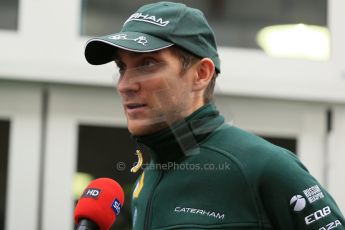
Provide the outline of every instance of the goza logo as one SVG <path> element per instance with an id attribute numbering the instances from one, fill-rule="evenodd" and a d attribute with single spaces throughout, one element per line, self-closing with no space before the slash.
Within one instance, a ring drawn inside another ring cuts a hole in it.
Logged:
<path id="1" fill-rule="evenodd" d="M 300 195 L 296 195 L 292 197 L 290 201 L 290 205 L 293 206 L 293 210 L 296 211 L 300 211 L 304 209 L 306 204 L 306 201 L 304 197 Z"/>
<path id="2" fill-rule="evenodd" d="M 340 221 L 339 220 L 335 220 L 337 221 L 332 222 L 321 228 L 318 229 L 321 230 L 330 230 L 336 228 L 337 228 L 337 227 L 342 225 Z"/>
<path id="3" fill-rule="evenodd" d="M 91 198 L 98 199 L 99 196 L 101 192 L 101 190 L 96 188 L 89 188 L 85 189 L 85 190 L 82 196 L 80 197 L 83 198 L 87 198 L 87 197 Z"/>
<path id="4" fill-rule="evenodd" d="M 115 199 L 112 204 L 112 208 L 116 215 L 117 216 L 119 215 L 121 208 L 121 204 L 118 199 Z"/>

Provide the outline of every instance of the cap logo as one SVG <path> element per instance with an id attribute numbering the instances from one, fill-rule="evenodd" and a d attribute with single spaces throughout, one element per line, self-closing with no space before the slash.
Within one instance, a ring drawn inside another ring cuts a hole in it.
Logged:
<path id="1" fill-rule="evenodd" d="M 134 38 L 129 38 L 128 39 L 127 34 L 120 34 L 116 35 L 113 35 L 109 37 L 109 39 L 116 40 L 131 40 L 136 42 L 141 45 L 146 46 L 147 41 L 148 42 L 146 37 L 145 36 L 141 36 Z"/>
<path id="2" fill-rule="evenodd" d="M 134 13 L 126 20 L 124 24 L 131 21 L 140 21 L 149 23 L 163 27 L 164 27 L 169 24 L 170 21 L 165 21 L 161 18 L 159 18 L 153 15 L 138 13 Z"/>

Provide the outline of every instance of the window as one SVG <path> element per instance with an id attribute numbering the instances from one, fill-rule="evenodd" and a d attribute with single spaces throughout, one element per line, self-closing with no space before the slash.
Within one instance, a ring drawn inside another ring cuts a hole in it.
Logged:
<path id="1" fill-rule="evenodd" d="M 267 26 L 282 24 L 310 24 L 323 26 L 327 25 L 327 0 L 264 0 L 260 1 L 244 0 L 210 0 L 206 1 L 190 0 L 184 0 L 185 3 L 198 8 L 204 12 L 215 31 L 219 45 L 228 46 L 260 49 L 256 41 L 256 36 L 259 30 Z"/>
<path id="2" fill-rule="evenodd" d="M 116 180 L 123 187 L 125 194 L 125 204 L 121 210 L 121 213 L 112 228 L 113 229 L 131 229 L 131 191 L 136 179 L 141 174 L 140 170 L 135 174 L 130 172 L 131 167 L 137 160 L 133 146 L 135 146 L 135 142 L 131 139 L 127 128 L 120 128 L 103 126 L 87 125 L 80 125 L 79 128 L 78 155 L 77 175 L 86 175 L 91 180 L 102 177 L 107 177 Z M 145 162 L 147 162 L 149 157 L 145 155 Z M 83 186 L 82 191 L 85 187 L 87 186 Z"/>
<path id="3" fill-rule="evenodd" d="M 289 150 L 290 151 L 296 154 L 297 154 L 297 140 L 294 138 L 283 138 L 279 137 L 265 136 L 261 136 L 261 137 L 270 142 L 276 145 Z"/>
<path id="4" fill-rule="evenodd" d="M 196 0 L 181 0 L 187 5 L 200 9 L 204 12 L 212 27 L 214 28 L 217 39 L 219 45 L 245 48 L 260 49 L 256 39 L 258 32 L 263 28 L 267 26 L 286 24 L 301 24 L 314 25 L 327 27 L 327 0 L 264 0 L 260 1 L 244 0 L 208 0 L 204 1 Z M 111 34 L 120 30 L 123 22 L 138 8 L 142 5 L 153 1 L 132 0 L 134 1 L 91 0 L 83 0 L 82 7 L 81 34 L 90 36 Z"/>
<path id="5" fill-rule="evenodd" d="M 19 5 L 18 1 L 20 0 L 0 0 L 0 30 L 17 30 L 18 28 L 18 11 Z"/>
<path id="6" fill-rule="evenodd" d="M 121 1 L 103 0 L 82 0 L 81 30 L 81 35 L 93 36 L 110 34 L 119 31 L 121 28 L 123 23 L 131 13 L 144 4 L 150 2 L 150 1 L 135 0 L 133 1 L 119 0 Z"/>
<path id="7" fill-rule="evenodd" d="M 0 120 L 0 230 L 4 230 L 5 215 L 6 205 L 6 199 L 7 181 L 8 155 L 9 135 L 10 121 Z"/>

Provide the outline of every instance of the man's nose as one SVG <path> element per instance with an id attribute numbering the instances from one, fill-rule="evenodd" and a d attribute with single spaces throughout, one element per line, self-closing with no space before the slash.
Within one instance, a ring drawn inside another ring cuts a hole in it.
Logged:
<path id="1" fill-rule="evenodd" d="M 140 83 L 133 74 L 130 73 L 133 71 L 124 71 L 120 77 L 118 83 L 117 87 L 119 92 L 124 94 L 125 93 L 131 92 L 135 92 L 139 90 L 140 88 Z"/>

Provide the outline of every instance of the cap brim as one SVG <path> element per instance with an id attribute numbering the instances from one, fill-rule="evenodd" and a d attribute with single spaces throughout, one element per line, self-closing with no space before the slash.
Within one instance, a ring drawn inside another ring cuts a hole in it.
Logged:
<path id="1" fill-rule="evenodd" d="M 91 64 L 95 65 L 99 65 L 107 63 L 114 60 L 115 50 L 119 48 L 122 49 L 134 52 L 152 52 L 160 50 L 169 47 L 174 44 L 153 36 L 147 34 L 136 32 L 122 32 L 118 33 L 96 38 L 91 39 L 86 43 L 85 52 L 85 57 L 87 61 Z"/>

